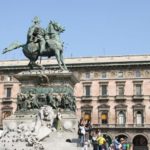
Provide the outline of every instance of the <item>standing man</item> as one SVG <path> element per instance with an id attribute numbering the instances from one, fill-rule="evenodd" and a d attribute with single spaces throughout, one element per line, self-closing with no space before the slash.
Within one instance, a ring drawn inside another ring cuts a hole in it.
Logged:
<path id="1" fill-rule="evenodd" d="M 115 139 L 113 143 L 115 148 L 115 150 L 120 150 L 121 145 L 119 141 L 118 142 L 118 137 L 115 137 Z"/>
<path id="2" fill-rule="evenodd" d="M 104 137 L 102 136 L 104 135 L 99 135 L 97 138 L 97 139 L 99 146 L 99 150 L 105 150 L 106 148 L 105 147 L 106 141 Z"/>

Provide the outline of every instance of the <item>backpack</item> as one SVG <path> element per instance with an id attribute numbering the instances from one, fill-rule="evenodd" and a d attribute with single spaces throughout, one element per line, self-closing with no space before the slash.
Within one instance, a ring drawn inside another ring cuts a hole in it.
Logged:
<path id="1" fill-rule="evenodd" d="M 81 130 L 82 129 L 78 128 L 78 135 L 81 135 Z"/>

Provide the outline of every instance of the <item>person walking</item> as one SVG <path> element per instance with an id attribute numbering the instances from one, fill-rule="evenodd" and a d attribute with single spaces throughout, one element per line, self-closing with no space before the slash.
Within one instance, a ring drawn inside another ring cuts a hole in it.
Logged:
<path id="1" fill-rule="evenodd" d="M 79 125 L 78 133 L 80 142 L 80 146 L 84 147 L 82 146 L 84 146 L 85 138 L 85 134 L 86 130 L 85 132 L 85 127 L 83 123 Z"/>
<path id="2" fill-rule="evenodd" d="M 120 141 L 122 149 L 123 150 L 127 150 L 127 143 L 126 139 L 122 138 L 121 137 Z"/>
<path id="3" fill-rule="evenodd" d="M 97 142 L 97 140 L 99 131 L 94 131 L 92 136 L 92 140 L 93 150 L 99 150 L 98 140 Z"/>
<path id="4" fill-rule="evenodd" d="M 121 145 L 119 141 L 118 142 L 118 137 L 115 137 L 115 139 L 113 143 L 114 145 L 114 149 L 116 150 L 120 150 Z"/>
<path id="5" fill-rule="evenodd" d="M 109 147 L 109 149 L 107 150 L 115 150 L 115 147 L 113 142 Z"/>
<path id="6" fill-rule="evenodd" d="M 106 145 L 106 141 L 104 137 L 102 137 L 104 136 L 100 134 L 97 139 L 99 147 L 99 150 L 106 150 L 105 143 Z"/>

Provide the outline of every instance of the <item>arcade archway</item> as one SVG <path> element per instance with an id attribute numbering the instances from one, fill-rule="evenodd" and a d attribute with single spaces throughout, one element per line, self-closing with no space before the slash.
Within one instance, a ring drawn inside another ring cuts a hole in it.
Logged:
<path id="1" fill-rule="evenodd" d="M 133 150 L 148 150 L 148 141 L 146 137 L 142 135 L 136 135 L 133 139 Z"/>
<path id="2" fill-rule="evenodd" d="M 106 140 L 109 146 L 112 144 L 112 138 L 107 134 L 103 134 L 103 136 Z"/>
<path id="3" fill-rule="evenodd" d="M 119 142 L 120 142 L 121 137 L 122 138 L 128 140 L 128 136 L 124 134 L 120 134 L 116 136 Z"/>

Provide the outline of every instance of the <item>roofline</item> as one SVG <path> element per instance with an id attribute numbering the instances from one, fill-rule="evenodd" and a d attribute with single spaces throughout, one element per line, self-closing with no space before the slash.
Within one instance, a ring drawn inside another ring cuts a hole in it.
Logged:
<path id="1" fill-rule="evenodd" d="M 87 57 L 80 57 L 66 58 L 64 59 L 65 63 L 69 68 L 73 68 L 77 67 L 81 68 L 82 67 L 87 67 L 91 66 L 100 67 L 123 66 L 133 66 L 150 65 L 150 55 L 148 54 L 146 55 L 132 55 L 114 56 L 105 56 Z M 29 62 L 29 60 L 27 59 L 23 59 L 21 60 L 0 60 L 0 70 L 6 70 L 11 68 L 15 70 L 16 69 L 25 69 L 29 68 L 27 66 Z M 43 59 L 42 61 L 42 65 L 46 66 L 49 68 L 58 68 L 57 62 L 55 58 L 51 58 L 49 59 Z M 37 62 L 39 63 L 39 59 Z"/>

